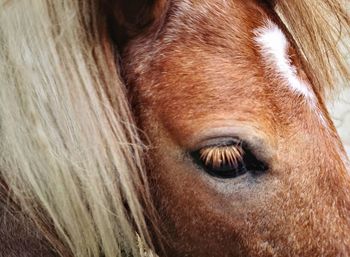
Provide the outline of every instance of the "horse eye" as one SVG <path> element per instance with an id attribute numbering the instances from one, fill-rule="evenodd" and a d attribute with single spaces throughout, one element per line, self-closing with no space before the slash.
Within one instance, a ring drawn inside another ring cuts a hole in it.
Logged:
<path id="1" fill-rule="evenodd" d="M 205 171 L 212 176 L 223 178 L 234 178 L 249 172 L 253 174 L 258 174 L 263 172 L 267 170 L 267 165 L 263 162 L 257 159 L 253 153 L 249 149 L 245 144 L 240 141 L 232 140 L 214 145 L 206 146 L 198 150 L 192 152 L 191 155 L 195 163 L 201 167 Z"/>

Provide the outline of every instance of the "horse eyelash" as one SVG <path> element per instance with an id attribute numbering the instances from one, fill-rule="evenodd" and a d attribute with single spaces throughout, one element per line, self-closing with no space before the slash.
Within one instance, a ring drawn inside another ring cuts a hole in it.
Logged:
<path id="1" fill-rule="evenodd" d="M 200 158 L 206 166 L 210 166 L 214 168 L 218 168 L 223 165 L 229 165 L 232 167 L 236 167 L 243 161 L 244 151 L 240 143 L 236 145 L 212 146 L 203 148 L 199 152 L 199 156 Z"/>

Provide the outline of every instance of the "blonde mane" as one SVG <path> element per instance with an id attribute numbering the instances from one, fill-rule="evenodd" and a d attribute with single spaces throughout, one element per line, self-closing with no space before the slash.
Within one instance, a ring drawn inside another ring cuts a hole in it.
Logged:
<path id="1" fill-rule="evenodd" d="M 274 8 L 277 14 L 285 25 L 297 47 L 300 55 L 303 60 L 304 67 L 309 77 L 315 86 L 317 91 L 328 96 L 334 89 L 338 89 L 340 85 L 348 84 L 350 80 L 350 69 L 347 57 L 350 53 L 350 4 L 345 0 L 314 0 L 296 1 L 276 0 Z"/>
<path id="2" fill-rule="evenodd" d="M 11 195 L 40 228 L 62 256 L 119 256 L 123 253 L 137 256 L 139 252 L 135 230 L 144 242 L 149 242 L 145 222 L 144 211 L 141 205 L 149 202 L 146 182 L 143 171 L 142 154 L 143 146 L 139 139 L 125 94 L 125 89 L 119 78 L 113 59 L 113 53 L 105 37 L 105 31 L 101 31 L 103 20 L 99 18 L 99 7 L 96 1 L 6 1 L 1 3 L 0 20 L 0 120 L 1 127 L 0 138 L 0 164 L 1 176 L 11 191 Z"/>
<path id="3" fill-rule="evenodd" d="M 94 0 L 70 0 L 60 1 L 30 0 L 22 1 L 0 0 L 0 178 L 7 198 L 11 198 L 37 225 L 61 256 L 108 257 L 126 255 L 141 256 L 137 236 L 151 248 L 151 243 L 146 224 L 146 216 L 153 215 L 143 161 L 144 146 L 139 138 L 118 70 L 117 64 L 113 62 L 115 56 L 106 32 L 106 21 L 99 2 Z M 341 1 L 321 0 L 277 1 L 275 8 L 299 49 L 309 76 L 321 91 L 332 88 L 339 76 L 348 80 L 350 76 L 349 68 L 341 51 L 349 51 L 350 44 L 340 44 L 340 34 L 349 35 L 350 25 L 349 15 Z"/>

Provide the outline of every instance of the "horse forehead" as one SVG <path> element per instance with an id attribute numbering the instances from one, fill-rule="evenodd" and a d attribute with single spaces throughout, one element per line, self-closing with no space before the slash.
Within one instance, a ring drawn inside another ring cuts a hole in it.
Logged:
<path id="1" fill-rule="evenodd" d="M 240 80 L 248 77 L 242 75 L 248 75 L 252 78 L 256 78 L 257 74 L 262 76 L 264 80 L 279 80 L 278 87 L 283 87 L 298 96 L 302 97 L 309 103 L 311 108 L 315 108 L 317 99 L 312 87 L 301 67 L 300 63 L 295 64 L 296 54 L 283 31 L 273 22 L 267 17 L 262 14 L 259 21 L 239 27 L 235 23 L 225 27 L 218 23 L 205 25 L 201 23 L 192 29 L 186 28 L 187 33 L 182 33 L 180 37 L 171 36 L 169 41 L 166 35 L 161 42 L 166 46 L 161 56 L 175 60 L 168 66 L 172 69 L 177 66 L 181 68 L 177 73 L 202 73 L 202 77 L 208 77 L 206 73 L 206 69 L 198 70 L 198 67 L 202 67 L 204 62 L 214 64 L 209 69 L 209 73 L 213 71 L 217 74 L 224 72 L 236 74 L 236 79 Z M 161 69 L 166 68 L 169 62 L 160 60 L 161 64 Z M 294 51 L 294 56 L 292 61 L 291 55 Z"/>
<path id="2" fill-rule="evenodd" d="M 180 89 L 190 91 L 198 98 L 206 91 L 211 91 L 215 90 L 217 95 L 224 93 L 235 92 L 242 97 L 245 92 L 250 94 L 255 87 L 254 93 L 258 93 L 265 87 L 270 87 L 272 83 L 279 88 L 281 83 L 273 83 L 277 80 L 282 80 L 289 75 L 296 80 L 298 76 L 295 72 L 295 68 L 288 59 L 288 53 L 283 48 L 283 52 L 278 56 L 274 55 L 269 59 L 263 54 L 262 47 L 269 48 L 270 52 L 279 54 L 278 45 L 263 45 L 259 43 L 257 32 L 264 26 L 263 20 L 259 26 L 252 27 L 245 31 L 243 27 L 241 32 L 234 29 L 231 35 L 214 34 L 206 33 L 204 27 L 202 32 L 196 31 L 179 36 L 168 41 L 166 36 L 160 40 L 159 49 L 154 53 L 150 55 L 146 54 L 145 62 L 142 60 L 137 62 L 136 67 L 137 73 L 141 73 L 145 74 L 144 69 L 149 71 L 145 73 L 151 74 L 151 80 L 155 83 L 154 87 L 147 83 L 143 86 L 141 84 L 141 90 L 152 91 L 167 91 L 173 96 L 179 93 L 183 94 L 185 91 L 177 91 Z M 279 76 L 271 76 L 274 80 L 266 76 L 266 71 Z M 215 30 L 215 24 L 207 26 L 212 30 Z M 287 68 L 283 66 L 278 70 L 280 63 L 285 64 Z M 306 94 L 310 92 L 303 92 L 300 85 L 298 89 Z M 274 60 L 283 57 L 284 61 Z M 241 33 L 245 33 L 245 36 L 241 36 Z M 277 63 L 277 67 L 273 66 Z"/>
<path id="3" fill-rule="evenodd" d="M 273 107 L 275 113 L 279 113 L 278 117 L 283 120 L 288 120 L 291 114 L 305 115 L 310 112 L 315 114 L 312 119 L 327 128 L 329 120 L 324 115 L 317 98 L 305 75 L 292 61 L 289 55 L 287 38 L 276 24 L 271 23 L 268 27 L 269 20 L 260 26 L 251 29 L 251 37 L 231 42 L 230 46 L 220 46 L 208 45 L 192 41 L 174 43 L 172 47 L 166 48 L 153 62 L 150 74 L 152 73 L 151 84 L 147 83 L 141 86 L 141 94 L 148 95 L 149 101 L 162 115 L 170 120 L 178 119 L 183 121 L 190 120 L 194 117 L 209 117 L 208 115 L 218 111 L 227 113 L 234 111 L 236 119 L 249 121 L 254 119 L 257 115 L 268 120 L 274 115 L 268 110 Z M 281 41 L 275 44 L 266 39 L 270 34 Z M 242 44 L 243 40 L 247 40 L 247 44 Z"/>
<path id="4" fill-rule="evenodd" d="M 259 102 L 265 101 L 281 101 L 278 92 L 282 93 L 282 99 L 286 100 L 284 90 L 288 90 L 296 96 L 304 98 L 310 103 L 310 107 L 314 107 L 316 103 L 316 97 L 310 85 L 300 78 L 296 68 L 290 59 L 288 51 L 289 43 L 282 30 L 255 4 L 255 10 L 248 9 L 247 3 L 240 1 L 230 1 L 216 0 L 212 2 L 187 0 L 179 2 L 180 9 L 176 10 L 174 15 L 159 39 L 156 46 L 152 46 L 156 51 L 151 54 L 145 53 L 145 62 L 139 60 L 135 67 L 138 74 L 144 74 L 147 69 L 147 63 L 151 64 L 149 73 L 155 76 L 151 80 L 156 86 L 141 86 L 141 91 L 145 91 L 156 97 L 164 99 L 165 95 L 170 95 L 174 102 L 186 101 L 186 92 L 193 95 L 193 104 L 211 93 L 211 101 L 225 104 L 221 98 L 226 95 L 230 95 L 230 98 L 243 98 L 247 96 L 259 96 Z M 273 92 L 275 97 L 264 97 L 264 88 Z M 228 7 L 220 12 L 216 9 L 225 5 Z"/>

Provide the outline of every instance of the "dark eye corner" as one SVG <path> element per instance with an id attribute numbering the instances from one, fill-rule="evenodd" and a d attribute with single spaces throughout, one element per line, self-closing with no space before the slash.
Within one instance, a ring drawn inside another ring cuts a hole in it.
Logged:
<path id="1" fill-rule="evenodd" d="M 194 163 L 211 176 L 227 179 L 237 177 L 249 172 L 255 177 L 264 173 L 268 170 L 268 165 L 263 161 L 258 159 L 251 149 L 248 144 L 241 140 L 237 139 L 227 139 L 209 144 L 189 153 Z"/>

